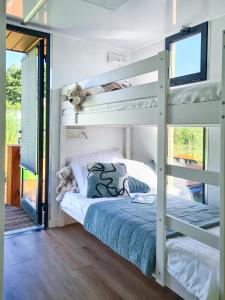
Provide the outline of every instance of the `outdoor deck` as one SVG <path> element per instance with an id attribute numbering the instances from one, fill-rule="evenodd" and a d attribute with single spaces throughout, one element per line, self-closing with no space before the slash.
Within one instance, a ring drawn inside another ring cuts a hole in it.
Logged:
<path id="1" fill-rule="evenodd" d="M 32 219 L 28 215 L 22 208 L 18 207 L 11 206 L 6 204 L 5 207 L 5 223 L 4 228 L 5 232 L 21 229 L 33 226 L 35 225 Z"/>
<path id="2" fill-rule="evenodd" d="M 5 188 L 5 224 L 4 228 L 5 232 L 17 230 L 22 229 L 29 227 L 36 225 L 35 224 L 29 215 L 20 207 L 21 189 L 21 179 L 20 156 L 20 145 L 7 145 L 6 158 L 6 170 L 7 178 Z M 32 200 L 35 199 L 36 183 L 33 179 L 28 176 L 24 176 L 23 185 L 23 193 Z"/>

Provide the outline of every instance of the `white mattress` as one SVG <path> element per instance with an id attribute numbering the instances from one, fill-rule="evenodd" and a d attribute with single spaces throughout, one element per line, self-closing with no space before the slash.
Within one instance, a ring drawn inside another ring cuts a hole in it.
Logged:
<path id="1" fill-rule="evenodd" d="M 169 88 L 170 95 L 169 93 L 168 105 L 174 105 L 194 103 L 214 101 L 219 101 L 221 97 L 221 87 L 220 83 L 209 81 L 203 81 L 205 82 L 194 83 L 176 87 Z M 114 111 L 136 109 L 157 107 L 158 103 L 158 99 L 156 95 L 152 97 L 135 99 L 127 101 L 123 101 L 110 103 L 101 103 L 97 105 L 93 105 L 82 107 L 81 113 L 89 113 L 110 111 Z"/>
<path id="2" fill-rule="evenodd" d="M 79 193 L 77 193 L 67 192 L 64 196 L 63 200 L 62 200 L 60 205 L 63 210 L 67 211 L 70 216 L 83 225 L 84 225 L 84 221 L 88 208 L 91 204 L 103 201 L 113 200 L 117 200 L 120 198 L 97 198 L 91 199 L 93 198 L 87 198 Z"/>
<path id="3" fill-rule="evenodd" d="M 219 251 L 188 237 L 175 237 L 167 240 L 167 272 L 174 278 L 192 295 L 202 300 L 219 300 Z M 118 198 L 105 198 L 91 199 L 76 193 L 67 192 L 64 197 L 61 203 L 61 208 L 79 223 L 84 224 L 85 215 L 89 206 L 94 203 L 110 200 L 118 200 Z M 219 227 L 208 229 L 218 236 L 219 234 Z"/>

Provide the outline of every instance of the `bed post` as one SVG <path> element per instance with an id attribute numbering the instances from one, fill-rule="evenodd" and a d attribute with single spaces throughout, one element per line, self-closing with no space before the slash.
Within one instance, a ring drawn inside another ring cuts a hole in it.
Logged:
<path id="1" fill-rule="evenodd" d="M 131 157 L 131 128 L 130 126 L 126 126 L 125 129 L 125 155 L 126 159 L 130 159 Z"/>
<path id="2" fill-rule="evenodd" d="M 220 151 L 221 153 L 220 158 L 221 162 L 220 177 L 220 300 L 224 300 L 225 298 L 225 259 L 224 255 L 225 247 L 225 223 L 224 219 L 225 215 L 225 30 L 223 33 L 222 56 L 222 75 L 221 88 L 222 92 L 221 103 L 221 113 L 220 117 L 221 127 L 220 133 L 221 131 L 221 142 Z"/>
<path id="3" fill-rule="evenodd" d="M 169 65 L 168 52 L 164 51 L 159 53 L 158 78 L 158 119 L 157 160 L 157 212 L 156 245 L 156 278 L 157 282 L 164 286 L 165 284 L 165 271 L 166 257 L 165 253 L 166 243 L 166 189 L 167 185 L 166 180 L 167 149 L 167 103 L 169 72 Z"/>
<path id="4" fill-rule="evenodd" d="M 62 104 L 63 102 L 62 91 L 61 89 L 61 94 L 60 111 L 60 167 L 62 167 L 65 162 L 65 158 L 66 158 L 65 154 L 66 140 L 66 128 L 63 124 L 62 119 Z M 59 227 L 63 227 L 65 224 L 65 213 L 60 209 L 60 205 L 59 208 Z"/>

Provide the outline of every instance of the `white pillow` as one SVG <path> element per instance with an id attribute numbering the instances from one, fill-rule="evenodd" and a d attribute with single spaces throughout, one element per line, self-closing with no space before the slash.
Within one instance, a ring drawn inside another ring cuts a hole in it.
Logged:
<path id="1" fill-rule="evenodd" d="M 143 163 L 138 161 L 125 159 L 120 159 L 117 161 L 122 162 L 126 165 L 128 176 L 134 177 L 135 178 L 147 184 L 151 188 L 151 192 L 156 192 L 157 186 L 157 176 L 156 174 L 150 167 Z"/>
<path id="2" fill-rule="evenodd" d="M 69 157 L 69 162 L 72 169 L 75 177 L 77 181 L 80 193 L 80 194 L 85 195 L 87 194 L 87 165 L 90 163 L 99 162 L 106 163 L 115 162 L 115 160 L 122 159 L 123 157 L 119 149 L 113 149 L 115 150 L 110 150 L 97 152 L 88 154 L 80 155 L 76 155 L 70 158 Z"/>

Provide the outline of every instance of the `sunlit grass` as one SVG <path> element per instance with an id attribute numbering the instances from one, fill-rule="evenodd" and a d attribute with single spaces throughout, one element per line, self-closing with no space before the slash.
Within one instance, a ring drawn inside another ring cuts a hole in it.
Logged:
<path id="1" fill-rule="evenodd" d="M 202 164 L 203 162 L 203 128 L 199 128 L 198 127 L 194 128 L 175 128 L 174 131 L 174 137 L 173 156 L 175 157 L 179 157 L 181 158 L 195 160 L 198 164 Z"/>
<path id="2" fill-rule="evenodd" d="M 11 144 L 18 144 L 18 140 L 20 136 L 19 131 L 21 128 L 21 105 L 19 104 L 11 104 L 7 102 L 6 107 L 6 145 Z"/>

